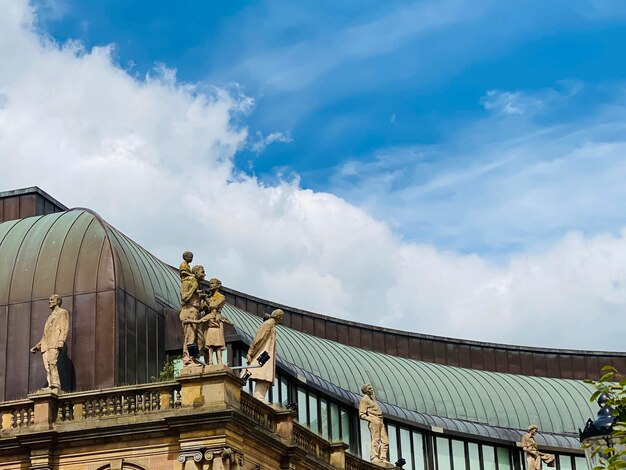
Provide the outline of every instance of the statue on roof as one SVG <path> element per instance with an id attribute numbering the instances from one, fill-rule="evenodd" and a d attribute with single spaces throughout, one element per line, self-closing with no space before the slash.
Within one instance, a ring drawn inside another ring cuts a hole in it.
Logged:
<path id="1" fill-rule="evenodd" d="M 253 396 L 259 400 L 263 401 L 266 394 L 275 381 L 276 355 L 276 325 L 282 324 L 284 320 L 284 312 L 280 309 L 276 309 L 271 314 L 268 319 L 264 320 L 258 329 L 246 355 L 246 361 L 248 366 L 264 352 L 269 353 L 269 359 L 259 368 L 252 368 L 247 370 L 249 377 L 255 384 Z"/>
<path id="2" fill-rule="evenodd" d="M 370 461 L 375 464 L 384 468 L 396 468 L 387 459 L 388 454 L 389 440 L 384 424 L 382 411 L 374 397 L 374 391 L 371 384 L 366 384 L 362 386 L 361 390 L 364 395 L 360 401 L 359 406 L 359 418 L 368 422 L 371 438 L 371 446 Z"/>
<path id="3" fill-rule="evenodd" d="M 181 310 L 179 316 L 183 329 L 183 365 L 189 365 L 193 362 L 189 354 L 187 345 L 196 343 L 200 352 L 204 349 L 204 336 L 200 334 L 201 330 L 196 322 L 191 322 L 188 320 L 199 320 L 202 307 L 207 294 L 198 287 L 200 283 L 205 277 L 205 272 L 204 267 L 200 265 L 196 265 L 191 270 L 191 276 L 186 275 L 184 281 L 181 274 Z"/>
<path id="4" fill-rule="evenodd" d="M 58 393 L 61 389 L 59 374 L 57 364 L 59 355 L 64 347 L 69 331 L 69 312 L 61 307 L 63 301 L 59 295 L 53 294 L 49 299 L 49 305 L 51 313 L 44 326 L 42 338 L 35 346 L 30 349 L 31 353 L 41 352 L 44 365 L 47 375 L 48 386 L 53 392 Z"/>
<path id="5" fill-rule="evenodd" d="M 208 365 L 213 365 L 213 356 L 215 353 L 216 359 L 216 364 L 222 364 L 222 353 L 225 348 L 224 329 L 224 324 L 228 324 L 232 325 L 234 324 L 221 315 L 221 311 L 226 302 L 226 298 L 219 290 L 222 284 L 220 280 L 216 278 L 209 279 L 209 286 L 210 292 L 207 298 L 203 300 L 202 308 L 207 313 L 198 320 L 188 319 L 183 322 L 199 325 L 205 324 L 204 332 L 198 331 L 198 334 L 204 333 L 204 346 L 208 351 Z"/>
<path id="6" fill-rule="evenodd" d="M 544 461 L 548 467 L 555 467 L 555 456 L 552 454 L 545 453 L 538 451 L 537 443 L 534 437 L 538 430 L 538 426 L 534 424 L 528 427 L 528 432 L 522 437 L 521 442 L 522 448 L 526 455 L 528 470 L 540 470 Z"/>
<path id="7" fill-rule="evenodd" d="M 181 281 L 180 292 L 181 298 L 181 302 L 184 297 L 188 297 L 193 290 L 197 287 L 197 281 L 192 271 L 191 264 L 190 264 L 193 260 L 193 253 L 189 251 L 185 251 L 182 255 L 183 261 L 179 268 L 179 273 Z"/>

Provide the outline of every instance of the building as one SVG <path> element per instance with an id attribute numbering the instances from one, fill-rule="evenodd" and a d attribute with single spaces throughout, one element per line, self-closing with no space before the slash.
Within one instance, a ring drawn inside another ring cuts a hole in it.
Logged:
<path id="1" fill-rule="evenodd" d="M 592 390 L 582 380 L 598 377 L 601 366 L 609 364 L 626 371 L 626 354 L 522 347 L 438 337 L 374 327 L 299 310 L 224 288 L 228 303 L 223 312 L 237 327 L 227 330 L 227 358 L 230 366 L 238 366 L 264 314 L 279 306 L 286 312 L 285 325 L 279 329 L 277 380 L 267 399 L 274 407 L 266 406 L 251 398 L 247 386 L 226 369 L 202 378 L 182 377 L 173 381 L 155 382 L 166 360 L 179 357 L 183 340 L 178 314 L 179 274 L 89 209 L 68 209 L 37 187 L 0 193 L 0 347 L 5 353 L 0 355 L 0 469 L 221 468 L 235 469 L 330 468 L 369 469 L 369 431 L 357 412 L 361 385 L 371 382 L 383 410 L 390 440 L 390 462 L 405 458 L 404 469 L 455 470 L 521 470 L 525 465 L 518 441 L 531 423 L 539 425 L 539 446 L 557 455 L 557 470 L 581 470 L 586 464 L 575 433 L 596 412 L 588 400 Z M 49 309 L 47 299 L 55 291 L 71 314 L 71 329 L 60 365 L 63 393 L 58 398 L 40 390 L 47 384 L 41 358 L 27 351 L 40 337 Z M 296 404 L 296 415 L 284 408 Z"/>

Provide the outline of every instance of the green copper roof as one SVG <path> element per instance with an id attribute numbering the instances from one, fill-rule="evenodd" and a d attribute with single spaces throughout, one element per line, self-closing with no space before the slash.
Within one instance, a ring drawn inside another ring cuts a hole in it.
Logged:
<path id="1" fill-rule="evenodd" d="M 92 212 L 80 208 L 43 216 L 27 218 L 0 223 L 0 258 L 2 265 L 0 272 L 0 306 L 45 299 L 54 292 L 62 296 L 106 291 L 120 288 L 156 311 L 160 310 L 157 300 L 174 307 L 179 305 L 177 275 L 166 265 Z"/>
<path id="2" fill-rule="evenodd" d="M 343 345 L 329 340 L 317 338 L 285 327 L 279 327 L 278 342 L 278 354 L 282 359 L 306 370 L 342 388 L 357 394 L 365 382 L 373 385 L 380 400 L 414 412 L 481 423 L 504 428 L 525 429 L 531 424 L 537 424 L 542 432 L 558 433 L 575 433 L 595 412 L 588 399 L 592 392 L 590 387 L 581 381 L 506 374 L 453 367 L 396 357 Z M 242 331 L 253 336 L 261 320 L 257 317 L 227 304 L 224 312 Z"/>

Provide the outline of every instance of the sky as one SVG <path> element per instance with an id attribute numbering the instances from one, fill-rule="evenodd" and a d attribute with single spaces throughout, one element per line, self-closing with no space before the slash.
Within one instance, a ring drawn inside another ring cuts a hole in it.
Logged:
<path id="1" fill-rule="evenodd" d="M 626 3 L 619 0 L 500 1 L 496 0 L 255 2 L 153 1 L 148 9 L 142 1 L 0 0 L 0 191 L 37 185 L 70 207 L 88 207 L 163 260 L 177 267 L 182 251 L 192 249 L 198 262 L 227 286 L 285 304 L 351 320 L 422 333 L 513 344 L 584 349 L 622 350 L 626 329 L 626 71 Z"/>

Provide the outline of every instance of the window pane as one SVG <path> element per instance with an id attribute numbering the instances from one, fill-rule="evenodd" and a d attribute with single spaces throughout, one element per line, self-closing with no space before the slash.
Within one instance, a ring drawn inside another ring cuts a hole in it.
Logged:
<path id="1" fill-rule="evenodd" d="M 309 428 L 315 432 L 319 434 L 319 429 L 318 400 L 316 393 L 309 392 Z"/>
<path id="2" fill-rule="evenodd" d="M 331 403 L 331 439 L 338 442 L 341 438 L 340 431 L 340 425 L 339 406 L 335 403 Z"/>
<path id="3" fill-rule="evenodd" d="M 585 458 L 583 457 L 576 457 L 574 458 L 575 462 L 575 466 L 576 470 L 587 470 L 588 468 L 587 462 Z"/>
<path id="4" fill-rule="evenodd" d="M 572 468 L 571 457 L 567 455 L 558 455 L 559 464 L 560 470 L 572 470 Z"/>
<path id="5" fill-rule="evenodd" d="M 342 441 L 350 445 L 350 424 L 349 413 L 345 408 L 341 408 L 341 423 Z"/>
<path id="6" fill-rule="evenodd" d="M 438 470 L 451 470 L 451 463 L 449 446 L 449 442 L 447 438 L 436 437 L 435 441 L 436 445 L 437 466 Z"/>
<path id="7" fill-rule="evenodd" d="M 390 424 L 386 426 L 389 440 L 389 451 L 388 460 L 394 464 L 398 459 L 398 450 L 397 433 L 397 429 L 395 425 Z"/>
<path id="8" fill-rule="evenodd" d="M 304 389 L 298 387 L 298 422 L 303 425 L 307 426 L 307 406 L 306 393 Z"/>
<path id="9" fill-rule="evenodd" d="M 507 448 L 497 447 L 498 467 L 499 470 L 511 470 L 511 462 L 510 453 Z"/>
<path id="10" fill-rule="evenodd" d="M 289 404 L 288 387 L 288 382 L 286 378 L 285 377 L 281 377 L 280 386 L 280 397 L 282 404 L 282 406 L 286 408 Z"/>
<path id="11" fill-rule="evenodd" d="M 490 446 L 483 445 L 482 447 L 484 467 L 484 470 L 496 470 L 494 448 Z"/>
<path id="12" fill-rule="evenodd" d="M 468 453 L 470 470 L 480 470 L 480 462 L 479 449 L 478 444 L 474 443 L 468 443 Z"/>
<path id="13" fill-rule="evenodd" d="M 320 397 L 320 416 L 321 430 L 321 434 L 325 439 L 329 439 L 329 434 L 328 411 L 328 405 L 326 400 Z"/>
<path id="14" fill-rule="evenodd" d="M 421 434 L 417 432 L 412 432 L 413 446 L 413 452 L 414 466 L 415 470 L 422 470 L 426 468 L 425 466 L 424 457 L 423 439 Z"/>
<path id="15" fill-rule="evenodd" d="M 273 385 L 270 390 L 271 392 L 272 399 L 271 403 L 280 404 L 279 393 L 279 380 L 278 376 L 275 376 L 275 379 Z"/>
<path id="16" fill-rule="evenodd" d="M 452 440 L 453 464 L 455 470 L 466 470 L 464 442 L 456 440 Z"/>
<path id="17" fill-rule="evenodd" d="M 413 464 L 411 456 L 411 438 L 410 431 L 405 428 L 400 428 L 400 457 L 406 459 L 406 464 L 403 468 L 406 470 L 413 470 Z M 394 463 L 395 461 L 391 462 Z"/>
<path id="18" fill-rule="evenodd" d="M 368 422 L 364 420 L 360 420 L 361 449 L 361 457 L 363 460 L 370 461 L 371 445 L 371 436 L 368 425 Z"/>

